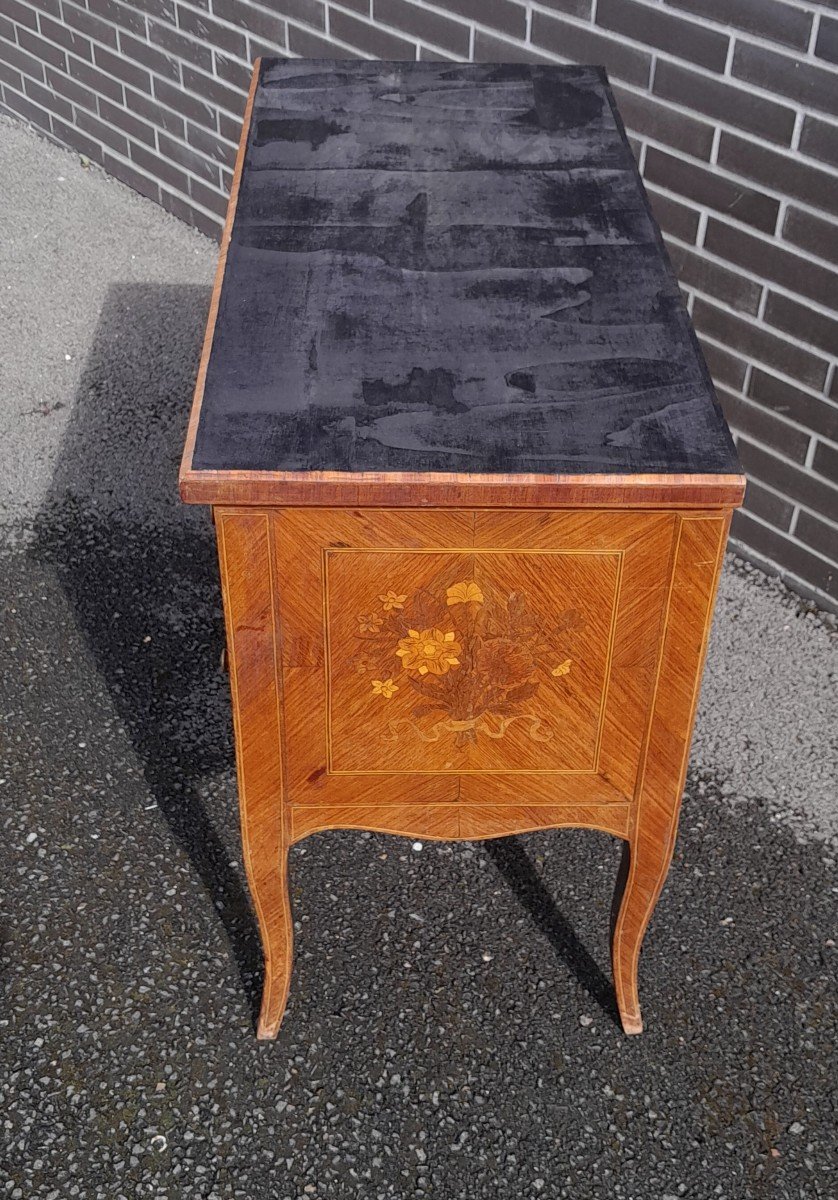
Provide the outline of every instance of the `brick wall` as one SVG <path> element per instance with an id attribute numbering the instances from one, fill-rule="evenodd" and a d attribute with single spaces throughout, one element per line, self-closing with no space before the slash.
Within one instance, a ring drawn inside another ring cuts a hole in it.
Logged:
<path id="1" fill-rule="evenodd" d="M 138 0 L 0 0 L 0 100 L 3 106 L 205 232 L 219 234 L 251 62 L 258 54 L 590 62 L 606 65 L 751 483 L 745 510 L 736 515 L 733 534 L 739 549 L 827 607 L 838 607 L 838 80 L 838 0 L 540 0 L 339 0 Z"/>

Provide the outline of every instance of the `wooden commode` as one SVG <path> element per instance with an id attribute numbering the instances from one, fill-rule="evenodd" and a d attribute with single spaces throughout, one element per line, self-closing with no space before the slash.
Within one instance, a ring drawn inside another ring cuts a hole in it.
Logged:
<path id="1" fill-rule="evenodd" d="M 671 861 L 703 661 L 731 511 L 742 500 L 744 480 L 604 75 L 599 68 L 537 65 L 262 60 L 254 72 L 180 480 L 182 499 L 214 508 L 225 606 L 245 863 L 265 950 L 266 976 L 258 1036 L 277 1035 L 293 965 L 286 859 L 291 845 L 315 831 L 351 827 L 435 839 L 479 839 L 568 825 L 600 829 L 625 841 L 612 940 L 617 1002 L 626 1033 L 642 1030 L 636 974 L 641 941 Z"/>

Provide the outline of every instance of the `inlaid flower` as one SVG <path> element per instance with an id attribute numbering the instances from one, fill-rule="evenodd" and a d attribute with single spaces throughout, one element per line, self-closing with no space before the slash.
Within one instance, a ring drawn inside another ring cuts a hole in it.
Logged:
<path id="1" fill-rule="evenodd" d="M 567 659 L 552 669 L 551 674 L 557 677 L 563 676 L 569 673 L 571 668 L 572 663 L 572 659 Z"/>
<path id="2" fill-rule="evenodd" d="M 364 615 L 360 615 L 358 618 L 360 632 L 378 633 L 383 623 L 383 618 L 374 613 Z"/>
<path id="3" fill-rule="evenodd" d="M 372 690 L 374 695 L 380 695 L 389 700 L 398 689 L 398 685 L 395 684 L 391 677 L 386 680 L 372 680 Z"/>
<path id="4" fill-rule="evenodd" d="M 447 606 L 463 603 L 472 603 L 483 604 L 484 596 L 479 586 L 474 581 L 465 581 L 453 585 L 446 590 Z"/>
<path id="5" fill-rule="evenodd" d="M 399 641 L 396 653 L 402 660 L 402 666 L 407 671 L 416 673 L 423 676 L 428 674 L 441 675 L 446 674 L 451 668 L 460 665 L 458 656 L 461 651 L 461 646 L 453 632 L 445 632 L 436 628 L 418 631 L 414 629 L 408 630 L 408 636 Z"/>
<path id="6" fill-rule="evenodd" d="M 383 605 L 385 611 L 390 611 L 404 608 L 404 605 L 407 598 L 406 594 L 399 595 L 393 591 L 389 591 L 385 594 L 378 597 Z"/>
<path id="7" fill-rule="evenodd" d="M 476 658 L 476 669 L 499 687 L 507 688 L 525 682 L 534 670 L 534 661 L 528 650 L 523 645 L 506 638 L 495 638 L 481 645 Z"/>

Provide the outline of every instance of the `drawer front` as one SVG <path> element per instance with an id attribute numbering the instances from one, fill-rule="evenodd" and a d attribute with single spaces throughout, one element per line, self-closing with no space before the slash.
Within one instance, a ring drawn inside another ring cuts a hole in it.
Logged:
<path id="1" fill-rule="evenodd" d="M 295 510 L 266 511 L 271 546 L 274 618 L 277 636 L 287 797 L 293 805 L 544 805 L 625 803 L 633 794 L 650 706 L 671 564 L 675 516 L 667 513 L 552 511 Z"/>

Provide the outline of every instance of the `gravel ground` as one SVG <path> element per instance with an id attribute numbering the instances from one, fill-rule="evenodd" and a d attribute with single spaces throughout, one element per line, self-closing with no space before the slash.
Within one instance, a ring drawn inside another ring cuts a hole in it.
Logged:
<path id="1" fill-rule="evenodd" d="M 838 834 L 835 623 L 733 559 L 724 576 L 675 862 L 640 962 L 646 1034 L 627 1040 L 617 1029 L 607 952 L 607 916 L 619 849 L 606 835 L 571 830 L 480 844 L 427 845 L 381 836 L 333 832 L 302 843 L 291 856 L 298 953 L 288 1013 L 277 1043 L 256 1044 L 252 1027 L 260 982 L 258 944 L 239 861 L 227 680 L 218 670 L 222 630 L 211 530 L 205 513 L 178 505 L 175 478 L 216 248 L 111 180 L 17 126 L 0 121 L 0 223 L 4 248 L 0 470 L 0 695 L 2 699 L 0 927 L 5 1005 L 0 1017 L 0 1197 L 294 1200 L 520 1197 L 644 1200 L 835 1197 L 835 847 Z"/>

